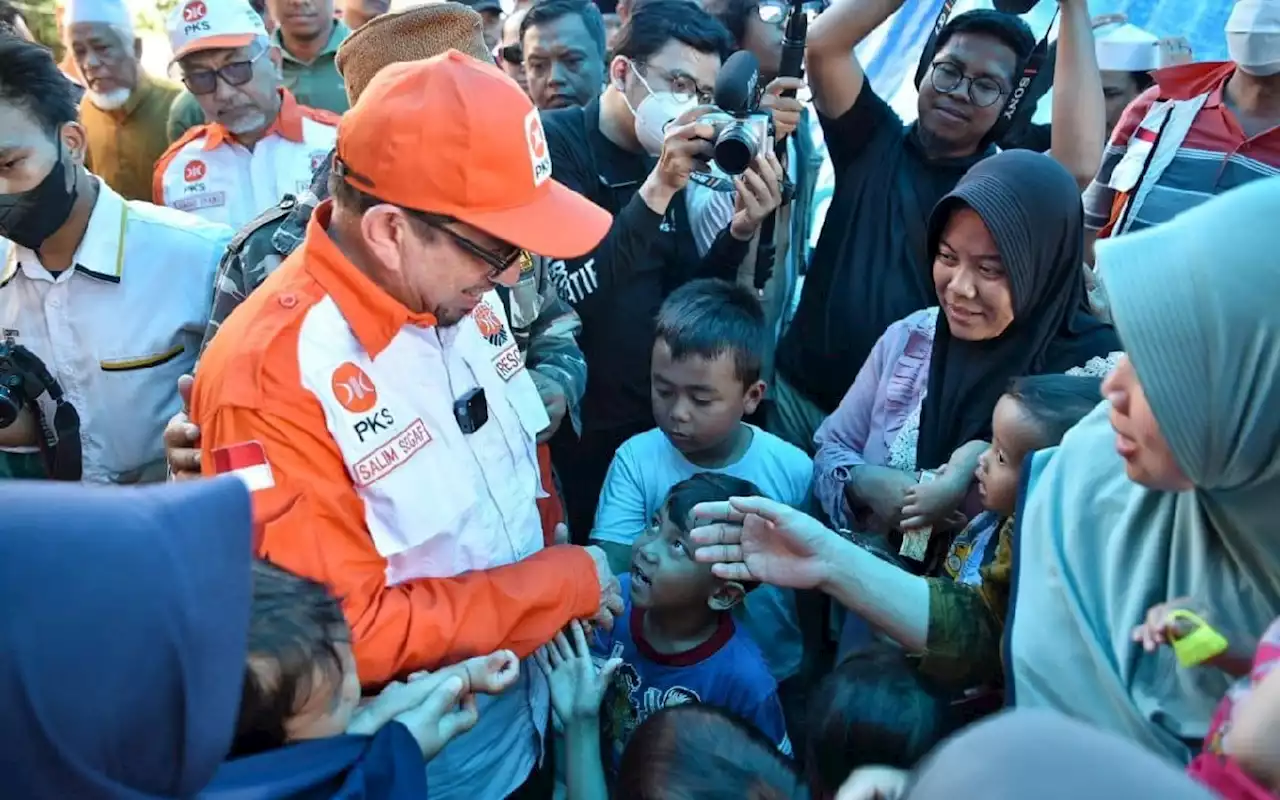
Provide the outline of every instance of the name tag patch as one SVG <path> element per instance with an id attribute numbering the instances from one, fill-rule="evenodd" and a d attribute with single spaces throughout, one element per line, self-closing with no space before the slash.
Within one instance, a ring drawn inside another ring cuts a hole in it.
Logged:
<path id="1" fill-rule="evenodd" d="M 226 192 L 219 191 L 178 198 L 173 203 L 173 208 L 187 212 L 192 212 L 198 210 L 226 206 Z"/>
<path id="2" fill-rule="evenodd" d="M 391 438 L 369 455 L 361 459 L 353 466 L 352 471 L 355 482 L 358 487 L 367 487 L 389 474 L 433 440 L 424 422 L 419 418 Z"/>
<path id="3" fill-rule="evenodd" d="M 524 365 L 517 344 L 512 342 L 509 346 L 502 350 L 493 360 L 496 371 L 504 382 L 510 381 L 511 378 L 520 372 Z"/>

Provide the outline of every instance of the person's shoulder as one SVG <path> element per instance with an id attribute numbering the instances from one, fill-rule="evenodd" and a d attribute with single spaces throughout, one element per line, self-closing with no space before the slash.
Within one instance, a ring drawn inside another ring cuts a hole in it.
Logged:
<path id="1" fill-rule="evenodd" d="M 550 142 L 551 138 L 577 135 L 578 138 L 583 138 L 582 132 L 585 113 L 584 108 L 579 106 L 542 110 L 539 114 L 544 131 Z"/>
<path id="2" fill-rule="evenodd" d="M 726 668 L 726 688 L 737 694 L 743 695 L 755 702 L 777 691 L 777 684 L 770 671 L 766 660 L 759 646 L 751 637 L 744 627 L 735 621 L 735 631 L 728 643 L 718 654 Z"/>
<path id="3" fill-rule="evenodd" d="M 212 252 L 219 258 L 236 234 L 228 225 L 207 220 L 180 210 L 143 201 L 129 201 L 128 236 L 146 244 L 147 249 L 173 257 L 175 249 L 189 257 Z M 178 264 L 166 264 L 167 268 L 182 266 Z"/>
<path id="4" fill-rule="evenodd" d="M 189 128 L 170 144 L 157 160 L 155 169 L 157 174 L 162 174 L 181 152 L 189 148 L 198 148 L 203 146 L 203 142 L 212 127 L 211 123 L 199 124 Z"/>
<path id="5" fill-rule="evenodd" d="M 336 129 L 341 119 L 341 115 L 328 110 L 299 104 L 297 108 L 299 113 L 304 121 L 320 126 L 324 128 L 333 129 L 336 135 Z"/>
<path id="6" fill-rule="evenodd" d="M 655 427 L 641 433 L 633 435 L 622 444 L 615 453 L 615 458 L 625 455 L 629 459 L 652 457 L 669 451 L 673 447 L 660 428 Z"/>
<path id="7" fill-rule="evenodd" d="M 900 329 L 908 332 L 927 335 L 932 338 L 936 331 L 939 309 L 938 305 L 915 311 L 891 325 L 890 329 Z"/>
<path id="8" fill-rule="evenodd" d="M 807 480 L 812 474 L 812 460 L 808 454 L 800 448 L 776 435 L 754 425 L 750 425 L 754 437 L 753 441 L 767 457 L 779 464 L 786 473 L 793 476 L 804 476 Z"/>

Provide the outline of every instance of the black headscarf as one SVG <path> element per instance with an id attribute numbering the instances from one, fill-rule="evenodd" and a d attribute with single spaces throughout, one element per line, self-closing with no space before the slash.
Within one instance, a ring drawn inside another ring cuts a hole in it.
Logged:
<path id="1" fill-rule="evenodd" d="M 1006 151 L 977 164 L 933 210 L 928 229 L 929 254 L 936 254 L 943 230 L 955 209 L 968 206 L 982 218 L 997 246 L 1011 285 L 1014 320 L 1000 337 L 980 342 L 953 338 L 944 311 L 939 313 L 926 394 L 922 409 L 916 466 L 929 469 L 944 464 L 958 446 L 975 439 L 990 439 L 992 410 L 1012 379 L 1026 375 L 1060 373 L 1121 348 L 1113 329 L 1087 312 L 1083 271 L 1084 257 L 1082 202 L 1075 180 L 1051 157 L 1029 151 Z"/>

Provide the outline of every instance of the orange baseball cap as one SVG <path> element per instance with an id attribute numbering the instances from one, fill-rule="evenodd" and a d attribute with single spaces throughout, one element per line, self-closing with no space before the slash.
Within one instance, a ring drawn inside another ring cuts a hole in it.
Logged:
<path id="1" fill-rule="evenodd" d="M 340 173 L 351 186 L 388 203 L 461 221 L 508 243 L 537 254 L 555 258 L 574 258 L 590 252 L 608 232 L 612 219 L 608 212 L 552 179 L 550 153 L 538 112 L 518 85 L 494 65 L 451 50 L 432 59 L 388 65 L 373 78 L 353 108 L 343 116 L 338 129 L 337 152 Z"/>

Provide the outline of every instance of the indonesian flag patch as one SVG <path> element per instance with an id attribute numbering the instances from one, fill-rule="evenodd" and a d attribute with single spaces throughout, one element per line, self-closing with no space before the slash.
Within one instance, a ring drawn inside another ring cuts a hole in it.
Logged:
<path id="1" fill-rule="evenodd" d="M 220 475 L 225 474 L 234 475 L 242 480 L 251 492 L 255 492 L 275 487 L 273 474 L 262 444 L 256 440 L 232 445 L 214 450 L 212 454 L 215 473 Z"/>

